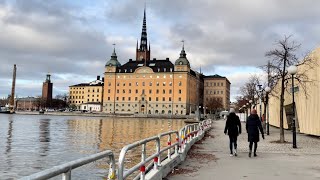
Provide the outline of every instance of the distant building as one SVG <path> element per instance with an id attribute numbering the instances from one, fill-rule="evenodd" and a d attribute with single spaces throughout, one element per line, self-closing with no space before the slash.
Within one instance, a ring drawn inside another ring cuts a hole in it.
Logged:
<path id="1" fill-rule="evenodd" d="M 213 101 L 221 103 L 224 110 L 228 110 L 230 107 L 230 84 L 231 84 L 227 78 L 216 74 L 217 75 L 205 76 L 204 79 L 204 106 L 205 106 L 211 102 L 209 101 Z"/>
<path id="2" fill-rule="evenodd" d="M 70 86 L 69 87 L 69 104 L 71 105 L 75 105 L 80 111 L 82 103 L 83 104 L 87 104 L 94 103 L 94 104 L 98 103 L 102 105 L 103 99 L 103 83 L 104 85 L 103 78 L 101 81 L 99 76 L 98 75 L 96 80 L 89 83 L 83 83 Z"/>
<path id="3" fill-rule="evenodd" d="M 52 100 L 53 84 L 52 82 L 51 84 L 51 78 L 50 80 L 51 75 L 47 73 L 45 82 L 43 82 L 42 93 L 42 99 L 43 99 L 45 103 L 45 107 L 51 107 Z"/>
<path id="4" fill-rule="evenodd" d="M 22 98 L 17 98 L 15 99 L 16 103 L 16 110 L 23 111 L 28 111 L 39 110 L 41 104 L 41 100 L 40 98 L 30 97 L 26 97 Z"/>

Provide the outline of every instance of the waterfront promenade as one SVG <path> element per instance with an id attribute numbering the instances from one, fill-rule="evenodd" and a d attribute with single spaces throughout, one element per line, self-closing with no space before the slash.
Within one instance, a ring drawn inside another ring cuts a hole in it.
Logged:
<path id="1" fill-rule="evenodd" d="M 279 140 L 279 129 L 271 127 L 269 136 L 265 135 L 265 141 L 261 137 L 257 151 L 258 157 L 248 157 L 248 148 L 247 135 L 244 122 L 242 125 L 242 133 L 238 139 L 238 156 L 229 157 L 229 141 L 228 136 L 223 133 L 225 122 L 224 120 L 214 121 L 213 128 L 202 142 L 195 145 L 189 153 L 187 159 L 180 165 L 176 168 L 173 174 L 169 175 L 166 179 L 171 180 L 187 180 L 191 179 L 212 180 L 219 179 L 232 180 L 288 180 L 296 180 L 300 179 L 309 180 L 320 180 L 320 138 L 301 134 L 297 134 L 297 149 L 292 149 L 292 135 L 291 131 L 285 131 L 285 138 L 290 143 L 282 144 L 274 142 Z"/>

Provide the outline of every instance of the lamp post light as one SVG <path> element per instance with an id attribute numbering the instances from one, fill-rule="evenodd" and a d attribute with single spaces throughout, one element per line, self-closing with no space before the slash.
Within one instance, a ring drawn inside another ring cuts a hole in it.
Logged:
<path id="1" fill-rule="evenodd" d="M 294 76 L 297 72 L 297 66 L 291 65 L 293 66 L 288 67 L 288 73 L 291 74 L 292 82 L 292 106 L 293 104 L 292 108 L 293 112 L 292 124 L 293 140 L 293 148 L 297 148 L 296 141 L 296 127 L 295 123 L 296 125 L 295 119 L 296 121 L 295 112 L 295 108 L 294 91 Z"/>
<path id="2" fill-rule="evenodd" d="M 267 112 L 266 119 L 266 125 L 267 135 L 269 135 L 269 105 L 268 100 L 269 100 L 268 96 L 271 90 L 271 89 L 268 85 L 266 88 L 265 86 L 266 98 L 266 108 L 265 106 L 266 110 L 266 114 Z"/>
<path id="3" fill-rule="evenodd" d="M 251 109 L 253 100 L 249 100 L 250 107 L 250 111 L 251 113 Z"/>

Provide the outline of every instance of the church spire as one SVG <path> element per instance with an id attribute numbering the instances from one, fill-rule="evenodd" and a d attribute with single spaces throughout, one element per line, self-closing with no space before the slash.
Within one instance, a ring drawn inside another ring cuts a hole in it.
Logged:
<path id="1" fill-rule="evenodd" d="M 147 49 L 147 33 L 146 18 L 146 8 L 144 8 L 144 15 L 143 20 L 142 31 L 141 35 L 140 50 L 142 51 L 146 51 Z"/>

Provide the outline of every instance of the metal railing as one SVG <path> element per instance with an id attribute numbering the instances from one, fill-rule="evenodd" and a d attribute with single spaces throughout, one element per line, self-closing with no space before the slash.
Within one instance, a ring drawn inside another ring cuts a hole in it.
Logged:
<path id="1" fill-rule="evenodd" d="M 110 162 L 110 166 L 109 170 L 108 177 L 109 180 L 114 179 L 116 178 L 116 174 L 115 169 L 116 171 L 114 155 L 112 151 L 108 150 L 105 151 L 91 155 L 87 157 L 76 160 L 45 170 L 38 173 L 32 174 L 32 175 L 21 178 L 20 180 L 43 180 L 55 177 L 59 175 L 62 175 L 62 180 L 70 180 L 71 178 L 71 171 L 74 169 L 93 162 L 101 159 L 107 157 L 109 157 Z"/>
<path id="2" fill-rule="evenodd" d="M 145 174 L 152 166 L 155 170 L 156 169 L 160 166 L 161 166 L 161 154 L 166 151 L 168 151 L 168 156 L 166 157 L 170 159 L 172 154 L 171 151 L 172 148 L 175 148 L 175 153 L 179 154 L 178 153 L 179 137 L 179 135 L 177 131 L 171 131 L 169 132 L 163 133 L 156 136 L 144 139 L 128 145 L 122 148 L 122 149 L 119 156 L 118 179 L 120 180 L 124 180 L 125 179 L 132 174 L 137 171 L 140 170 L 140 175 L 139 175 L 141 180 L 145 179 Z M 128 151 L 135 148 L 141 146 L 142 146 L 141 160 L 139 163 L 125 171 L 124 172 L 125 164 L 125 158 Z M 155 142 L 156 147 L 155 148 L 156 152 L 151 155 L 148 157 L 146 157 L 146 144 L 150 142 Z M 161 138 L 167 136 L 168 136 L 167 147 L 160 149 L 161 147 Z M 172 144 L 172 135 L 175 134 L 176 136 L 176 142 Z M 149 162 L 153 160 L 153 162 L 151 163 Z M 146 164 L 150 163 L 149 165 Z M 137 179 L 137 176 L 136 178 L 133 179 Z"/>

